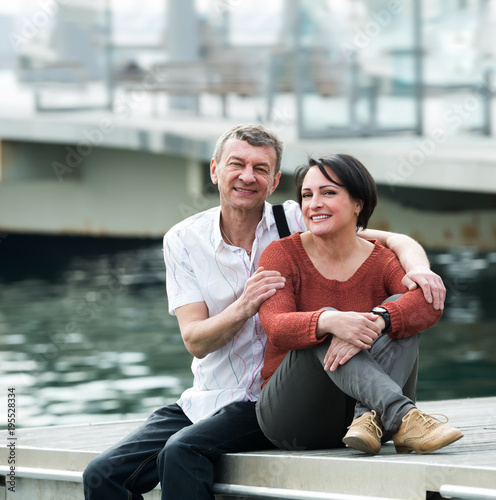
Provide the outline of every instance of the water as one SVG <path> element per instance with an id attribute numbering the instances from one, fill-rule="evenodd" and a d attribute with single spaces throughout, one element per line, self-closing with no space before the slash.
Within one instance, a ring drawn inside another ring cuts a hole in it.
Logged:
<path id="1" fill-rule="evenodd" d="M 2 387 L 15 386 L 18 397 L 18 424 L 26 426 L 76 423 L 141 417 L 166 402 L 172 402 L 191 383 L 190 356 L 183 346 L 175 319 L 168 314 L 165 287 L 165 275 L 160 240 L 103 240 L 86 238 L 23 237 L 8 235 L 0 245 L 0 261 L 2 265 L 0 280 L 0 334 L 3 340 L 0 355 L 0 377 Z"/>
<path id="2" fill-rule="evenodd" d="M 0 405 L 0 428 L 6 427 L 7 388 L 15 387 L 17 396 L 17 422 L 20 427 L 93 422 L 145 417 L 161 405 L 175 401 L 180 393 L 191 384 L 190 357 L 183 345 L 175 318 L 168 314 L 165 287 L 165 274 L 160 240 L 134 240 L 8 235 L 0 235 L 0 384 L 5 403 Z M 436 271 L 443 276 L 449 293 L 445 314 L 438 324 L 422 336 L 418 399 L 428 400 L 496 395 L 496 312 L 495 303 L 496 273 L 496 253 L 481 253 L 466 249 L 445 253 L 429 253 Z"/>

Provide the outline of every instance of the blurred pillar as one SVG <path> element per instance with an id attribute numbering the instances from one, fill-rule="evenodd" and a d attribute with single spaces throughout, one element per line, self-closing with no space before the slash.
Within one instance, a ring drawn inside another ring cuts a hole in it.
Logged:
<path id="1" fill-rule="evenodd" d="M 296 38 L 298 36 L 296 30 L 299 29 L 298 18 L 297 18 L 299 11 L 299 4 L 298 0 L 284 0 L 282 12 L 283 19 L 282 28 L 280 32 L 280 45 L 289 51 L 293 51 L 297 43 Z"/>
<path id="2" fill-rule="evenodd" d="M 224 48 L 230 46 L 230 18 L 231 18 L 229 9 L 226 9 L 221 12 L 220 17 L 220 24 L 218 33 L 219 37 L 219 42 L 220 46 Z"/>
<path id="3" fill-rule="evenodd" d="M 305 61 L 301 46 L 302 14 L 303 10 L 299 0 L 285 0 L 283 14 L 284 18 L 283 27 L 281 33 L 281 42 L 291 56 L 293 61 L 293 72 L 292 76 L 293 82 L 294 94 L 296 102 L 296 119 L 298 135 L 301 138 L 303 127 L 303 101 L 304 97 L 303 84 L 303 79 L 307 77 L 304 73 Z"/>
<path id="4" fill-rule="evenodd" d="M 414 86 L 416 123 L 415 130 L 417 135 L 422 135 L 424 131 L 423 126 L 424 116 L 423 112 L 424 98 L 424 76 L 423 72 L 424 54 L 422 34 L 422 0 L 413 0 L 413 15 L 414 47 Z"/>
<path id="5" fill-rule="evenodd" d="M 198 59 L 198 34 L 197 17 L 194 0 L 168 0 L 167 5 L 166 44 L 170 61 L 186 61 Z"/>
<path id="6" fill-rule="evenodd" d="M 104 61 L 105 59 L 104 68 L 104 78 L 107 90 L 107 108 L 112 112 L 114 105 L 114 89 L 113 66 L 113 51 L 112 28 L 112 11 L 111 0 L 105 0 L 104 7 Z"/>
<path id="7" fill-rule="evenodd" d="M 167 0 L 167 5 L 166 34 L 165 38 L 168 57 L 168 61 L 173 63 L 197 61 L 199 56 L 199 42 L 197 17 L 194 0 Z M 194 109 L 197 101 L 197 96 L 185 95 L 181 96 L 171 96 L 170 102 L 171 107 L 178 109 Z"/>

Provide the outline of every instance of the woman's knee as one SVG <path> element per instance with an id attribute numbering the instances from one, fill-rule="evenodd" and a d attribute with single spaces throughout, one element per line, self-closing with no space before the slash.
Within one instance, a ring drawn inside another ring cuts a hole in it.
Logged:
<path id="1" fill-rule="evenodd" d="M 383 301 L 382 304 L 386 304 L 388 302 L 393 302 L 400 298 L 403 294 L 394 294 Z"/>
<path id="2" fill-rule="evenodd" d="M 419 341 L 420 343 L 421 334 L 420 332 L 410 336 L 398 339 L 395 339 L 400 347 L 400 348 L 407 349 L 411 350 L 415 357 L 418 355 Z"/>

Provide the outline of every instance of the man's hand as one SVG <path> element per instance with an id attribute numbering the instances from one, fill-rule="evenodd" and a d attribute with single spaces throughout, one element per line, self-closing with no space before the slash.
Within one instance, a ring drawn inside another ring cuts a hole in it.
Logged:
<path id="1" fill-rule="evenodd" d="M 423 266 L 417 266 L 409 271 L 402 280 L 402 284 L 409 290 L 413 290 L 420 286 L 427 302 L 432 304 L 435 310 L 443 310 L 446 293 L 445 287 L 441 278 L 427 267 Z"/>
<path id="2" fill-rule="evenodd" d="M 202 358 L 226 345 L 243 326 L 246 321 L 257 313 L 261 304 L 268 298 L 275 294 L 277 290 L 284 287 L 285 279 L 278 271 L 266 271 L 262 268 L 258 268 L 256 272 L 247 280 L 242 294 L 238 299 L 218 314 L 210 317 L 206 302 L 198 302 L 179 307 L 175 311 L 179 324 L 182 337 L 186 347 L 191 354 L 198 358 Z"/>
<path id="3" fill-rule="evenodd" d="M 418 285 L 422 289 L 424 296 L 428 303 L 432 304 L 435 310 L 442 310 L 444 307 L 444 303 L 446 295 L 446 290 L 440 277 L 430 270 L 428 258 L 424 250 L 420 244 L 408 236 L 404 235 L 373 230 L 368 230 L 357 233 L 363 237 L 378 239 L 380 243 L 394 251 L 407 275 L 402 280 L 404 286 L 409 290 L 414 290 Z"/>
<path id="4" fill-rule="evenodd" d="M 334 371 L 341 365 L 343 365 L 359 352 L 361 351 L 361 349 L 346 341 L 337 337 L 333 336 L 331 343 L 324 359 L 324 369 L 326 370 Z"/>
<path id="5" fill-rule="evenodd" d="M 262 303 L 277 292 L 277 290 L 283 288 L 286 280 L 278 271 L 265 271 L 263 267 L 259 267 L 253 275 L 246 282 L 242 295 L 240 296 L 238 305 L 243 312 L 243 316 L 247 319 L 255 315 L 258 311 Z"/>

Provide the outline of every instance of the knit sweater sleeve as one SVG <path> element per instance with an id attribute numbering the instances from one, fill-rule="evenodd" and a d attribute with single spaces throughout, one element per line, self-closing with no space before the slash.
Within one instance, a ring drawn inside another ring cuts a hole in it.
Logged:
<path id="1" fill-rule="evenodd" d="M 385 261 L 383 277 L 385 286 L 391 296 L 398 293 L 403 294 L 400 298 L 393 302 L 389 302 L 383 305 L 388 311 L 390 315 L 392 330 L 387 334 L 393 338 L 405 338 L 428 329 L 437 323 L 442 314 L 442 310 L 435 310 L 432 305 L 427 302 L 420 287 L 412 291 L 406 291 L 401 281 L 405 274 L 397 258 L 391 251 Z"/>
<path id="2" fill-rule="evenodd" d="M 299 270 L 300 261 L 290 242 L 278 240 L 271 243 L 265 250 L 260 258 L 259 265 L 268 270 L 277 270 L 287 279 L 284 288 L 279 290 L 262 304 L 259 311 L 259 318 L 271 344 L 280 350 L 295 350 L 308 348 L 318 344 L 325 339 L 317 339 L 316 334 L 317 323 L 322 311 L 298 311 L 296 286 L 299 280 Z"/>

